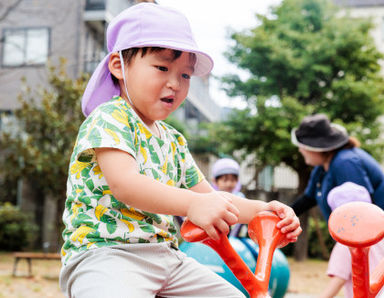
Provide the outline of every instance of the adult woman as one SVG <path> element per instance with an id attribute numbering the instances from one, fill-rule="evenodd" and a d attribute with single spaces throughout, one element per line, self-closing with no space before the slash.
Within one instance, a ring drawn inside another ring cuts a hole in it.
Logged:
<path id="1" fill-rule="evenodd" d="M 297 129 L 292 130 L 292 143 L 299 147 L 300 152 L 304 158 L 307 165 L 314 166 L 305 193 L 293 203 L 292 207 L 297 215 L 298 215 L 318 204 L 325 219 L 328 220 L 331 210 L 327 202 L 327 197 L 330 190 L 335 187 L 349 181 L 353 182 L 366 188 L 371 196 L 373 203 L 384 209 L 384 175 L 379 164 L 373 157 L 363 150 L 358 148 L 360 144 L 356 139 L 349 137 L 344 127 L 330 122 L 326 115 L 322 114 L 316 114 L 305 117 Z"/>

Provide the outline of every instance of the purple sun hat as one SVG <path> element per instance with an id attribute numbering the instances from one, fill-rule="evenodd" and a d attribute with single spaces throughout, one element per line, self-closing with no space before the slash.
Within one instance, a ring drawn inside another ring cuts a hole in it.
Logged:
<path id="1" fill-rule="evenodd" d="M 347 203 L 352 202 L 358 202 L 356 201 L 363 202 L 372 203 L 371 199 L 370 194 L 366 188 L 362 186 L 352 182 L 346 182 L 332 189 L 329 193 L 327 199 L 328 204 L 332 211 L 338 207 Z"/>
<path id="2" fill-rule="evenodd" d="M 141 3 L 132 6 L 122 12 L 114 18 L 108 26 L 106 34 L 108 53 L 99 64 L 93 73 L 89 81 L 82 98 L 82 111 L 86 117 L 99 105 L 109 100 L 116 95 L 120 95 L 120 88 L 113 83 L 111 74 L 108 68 L 108 63 L 111 53 L 135 47 L 160 47 L 194 53 L 196 56 L 196 61 L 193 75 L 202 76 L 209 74 L 213 67 L 213 60 L 209 55 L 199 50 L 193 37 L 189 22 L 183 14 L 171 8 L 151 3 Z"/>
<path id="3" fill-rule="evenodd" d="M 215 179 L 220 176 L 227 174 L 232 174 L 238 176 L 239 176 L 240 168 L 239 164 L 234 160 L 229 158 L 223 158 L 218 160 L 214 163 L 214 164 L 212 168 L 212 175 Z"/>

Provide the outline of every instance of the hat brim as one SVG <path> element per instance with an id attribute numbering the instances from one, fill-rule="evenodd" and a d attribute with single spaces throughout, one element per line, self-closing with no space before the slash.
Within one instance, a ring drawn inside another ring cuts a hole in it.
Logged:
<path id="1" fill-rule="evenodd" d="M 321 146 L 315 146 L 307 143 L 307 144 L 304 143 L 299 141 L 296 136 L 296 132 L 298 128 L 295 128 L 291 130 L 291 142 L 296 146 L 304 149 L 309 151 L 318 152 L 326 152 L 335 150 L 343 146 L 348 143 L 349 139 L 349 137 L 345 130 L 342 126 L 332 123 L 331 122 L 331 127 L 334 131 L 335 132 L 339 134 L 340 138 L 336 140 L 328 140 L 324 138 L 325 139 L 321 141 L 325 144 Z"/>
<path id="2" fill-rule="evenodd" d="M 238 170 L 231 168 L 224 168 L 219 170 L 213 175 L 215 179 L 220 176 L 225 175 L 234 175 L 239 176 L 239 170 Z"/>
<path id="3" fill-rule="evenodd" d="M 208 75 L 211 71 L 214 65 L 212 58 L 206 53 L 195 48 L 195 46 L 187 43 L 181 43 L 176 41 L 172 41 L 168 40 L 168 41 L 159 40 L 157 41 L 152 39 L 148 41 L 139 41 L 130 45 L 130 48 L 154 47 L 158 47 L 167 49 L 176 50 L 184 52 L 188 52 L 196 54 L 196 62 L 194 66 L 194 70 L 193 75 L 198 76 L 203 76 Z M 117 47 L 112 51 L 119 51 L 126 49 Z"/>

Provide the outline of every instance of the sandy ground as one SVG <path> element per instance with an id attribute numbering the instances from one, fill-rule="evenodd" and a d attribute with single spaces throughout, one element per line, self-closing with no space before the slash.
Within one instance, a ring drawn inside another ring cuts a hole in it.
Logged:
<path id="1" fill-rule="evenodd" d="M 58 279 L 60 268 L 60 261 L 55 260 L 51 261 L 42 261 L 38 260 L 32 261 L 32 269 L 34 276 L 31 278 L 26 277 L 28 272 L 27 264 L 25 260 L 21 260 L 18 265 L 17 272 L 18 277 L 12 277 L 13 264 L 14 260 L 11 254 L 0 253 L 0 298 L 43 298 L 47 297 L 64 298 L 64 295 L 60 291 L 58 284 Z M 323 261 L 315 260 L 310 260 L 298 263 L 289 258 L 291 274 L 289 289 L 286 297 L 316 297 L 327 284 L 328 280 L 325 274 L 327 263 Z"/>

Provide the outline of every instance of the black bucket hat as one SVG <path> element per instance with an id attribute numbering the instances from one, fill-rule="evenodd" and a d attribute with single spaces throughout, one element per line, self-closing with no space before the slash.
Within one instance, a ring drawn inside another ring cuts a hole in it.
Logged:
<path id="1" fill-rule="evenodd" d="M 305 117 L 298 128 L 293 129 L 291 132 L 291 140 L 294 145 L 298 146 L 310 151 L 323 152 L 331 151 L 339 148 L 348 143 L 349 139 L 348 133 L 344 127 L 337 124 L 331 123 L 327 116 L 323 114 L 316 114 Z"/>

